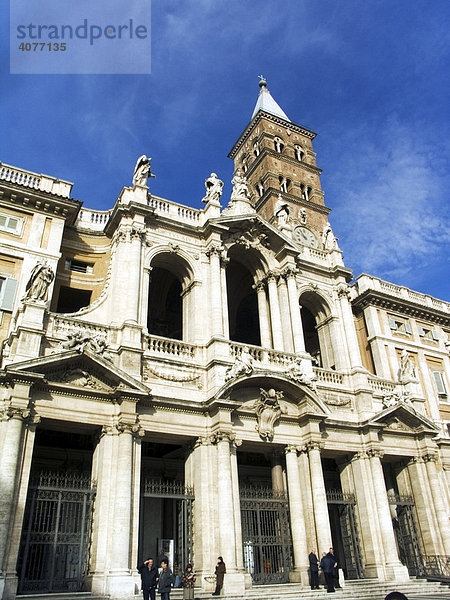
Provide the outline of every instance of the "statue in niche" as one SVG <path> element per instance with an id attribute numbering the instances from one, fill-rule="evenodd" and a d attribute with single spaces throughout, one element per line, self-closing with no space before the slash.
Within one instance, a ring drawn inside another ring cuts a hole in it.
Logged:
<path id="1" fill-rule="evenodd" d="M 299 219 L 301 224 L 305 225 L 307 222 L 307 215 L 306 210 L 305 208 L 301 208 L 299 212 Z"/>
<path id="2" fill-rule="evenodd" d="M 237 354 L 233 365 L 227 369 L 225 377 L 225 381 L 244 375 L 250 375 L 253 371 L 253 358 L 250 353 L 249 348 L 246 346 L 241 350 L 240 354 Z"/>
<path id="3" fill-rule="evenodd" d="M 255 401 L 253 406 L 255 410 L 257 418 L 257 424 L 255 428 L 262 439 L 266 441 L 270 441 L 273 439 L 274 431 L 274 425 L 276 421 L 282 414 L 287 412 L 286 408 L 280 405 L 280 401 L 283 397 L 283 391 L 276 391 L 272 388 L 267 391 L 261 388 L 260 389 L 261 397 Z"/>
<path id="4" fill-rule="evenodd" d="M 202 200 L 203 202 L 207 203 L 211 202 L 216 204 L 218 204 L 222 194 L 223 182 L 219 179 L 215 173 L 211 173 L 211 174 L 205 181 L 206 193 Z"/>
<path id="5" fill-rule="evenodd" d="M 231 181 L 233 187 L 231 196 L 231 200 L 242 199 L 248 199 L 249 195 L 249 192 L 246 178 L 242 170 L 239 167 L 235 172 L 232 180 Z"/>
<path id="6" fill-rule="evenodd" d="M 138 158 L 134 170 L 132 182 L 134 187 L 135 185 L 143 186 L 147 186 L 147 182 L 149 177 L 156 177 L 151 171 L 151 159 L 144 154 Z"/>
<path id="7" fill-rule="evenodd" d="M 287 225 L 289 220 L 289 207 L 287 203 L 282 199 L 281 194 L 279 194 L 276 204 L 275 203 L 274 215 L 277 220 L 277 225 L 279 229 Z"/>
<path id="8" fill-rule="evenodd" d="M 303 361 L 301 358 L 297 357 L 290 365 L 286 372 L 287 377 L 295 382 L 300 383 L 306 385 L 312 389 L 313 391 L 317 392 L 316 379 L 315 375 L 311 375 L 303 368 Z"/>
<path id="9" fill-rule="evenodd" d="M 327 220 L 327 222 L 323 229 L 322 236 L 322 243 L 325 250 L 333 250 L 338 248 L 336 239 L 333 233 L 330 223 Z"/>
<path id="10" fill-rule="evenodd" d="M 409 354 L 405 348 L 401 352 L 400 362 L 400 366 L 398 378 L 400 382 L 417 381 L 415 366 Z"/>
<path id="11" fill-rule="evenodd" d="M 42 263 L 37 263 L 33 269 L 26 287 L 26 293 L 23 300 L 36 300 L 47 301 L 48 289 L 55 276 L 53 269 L 45 261 Z"/>

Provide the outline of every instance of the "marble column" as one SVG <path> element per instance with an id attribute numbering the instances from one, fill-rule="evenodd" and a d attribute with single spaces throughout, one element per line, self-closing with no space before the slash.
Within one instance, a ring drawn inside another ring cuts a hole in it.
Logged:
<path id="1" fill-rule="evenodd" d="M 3 567 L 7 547 L 10 534 L 11 518 L 15 511 L 15 503 L 17 487 L 17 477 L 20 465 L 23 439 L 25 427 L 25 421 L 29 415 L 30 410 L 10 407 L 3 411 L 3 418 L 7 420 L 3 425 L 3 429 L 5 437 L 8 441 L 7 447 L 0 455 L 0 476 L 1 482 L 0 505 L 0 567 Z"/>
<path id="2" fill-rule="evenodd" d="M 337 290 L 342 318 L 343 323 L 351 368 L 362 368 L 362 363 L 353 315 L 349 299 L 350 293 L 349 288 L 347 284 L 342 284 Z"/>
<path id="3" fill-rule="evenodd" d="M 241 519 L 240 498 L 239 481 L 237 457 L 237 446 L 235 439 L 231 444 L 230 452 L 233 500 L 235 527 L 234 533 L 236 549 L 236 569 L 243 572 L 244 568 L 243 553 L 242 526 Z"/>
<path id="4" fill-rule="evenodd" d="M 257 295 L 259 318 L 261 345 L 264 348 L 272 348 L 272 341 L 271 328 L 268 310 L 268 306 L 266 294 L 265 283 L 261 281 L 254 285 L 255 290 L 256 288 Z"/>
<path id="5" fill-rule="evenodd" d="M 287 285 L 284 277 L 280 276 L 278 279 L 278 291 L 280 307 L 280 312 L 287 316 L 281 320 L 283 339 L 283 347 L 286 352 L 294 352 L 293 337 L 293 328 L 291 323 L 290 308 Z"/>
<path id="6" fill-rule="evenodd" d="M 272 488 L 275 493 L 283 493 L 285 490 L 283 474 L 282 455 L 280 451 L 275 451 L 270 455 L 271 463 L 271 468 Z"/>
<path id="7" fill-rule="evenodd" d="M 222 555 L 227 567 L 227 571 L 224 581 L 223 594 L 228 595 L 238 595 L 243 594 L 245 587 L 244 574 L 241 567 L 241 559 L 237 561 L 237 545 L 240 540 L 241 546 L 238 552 L 242 552 L 242 540 L 241 533 L 236 538 L 236 528 L 240 526 L 240 508 L 238 517 L 236 516 L 237 504 L 236 491 L 234 483 L 237 476 L 237 464 L 232 457 L 231 445 L 235 440 L 235 436 L 228 432 L 216 432 L 213 437 L 217 448 L 217 482 L 219 547 L 216 555 Z"/>
<path id="8" fill-rule="evenodd" d="M 289 308 L 290 312 L 293 338 L 294 350 L 295 353 L 305 353 L 305 346 L 302 322 L 299 301 L 296 283 L 296 270 L 291 268 L 285 270 L 285 275 L 287 283 L 288 292 Z"/>
<path id="9" fill-rule="evenodd" d="M 3 416 L 2 431 L 5 443 L 0 454 L 0 596 L 4 600 L 13 600 L 16 596 L 17 585 L 18 579 L 16 569 L 19 550 L 30 472 L 36 424 L 39 422 L 39 418 L 28 410 L 15 407 L 9 407 L 0 412 L 0 421 Z"/>
<path id="10" fill-rule="evenodd" d="M 407 569 L 399 560 L 395 536 L 393 528 L 386 488 L 381 459 L 382 453 L 377 450 L 369 450 L 368 453 L 372 475 L 374 492 L 380 530 L 384 553 L 385 563 L 385 570 L 387 579 L 400 580 L 409 580 L 409 575 Z"/>
<path id="11" fill-rule="evenodd" d="M 212 244 L 206 253 L 210 261 L 210 267 L 209 271 L 210 275 L 209 279 L 210 283 L 209 289 L 210 301 L 209 311 L 210 319 L 210 332 L 211 336 L 224 337 L 223 324 L 223 312 L 222 299 L 223 297 L 221 285 L 222 281 L 221 272 L 221 259 L 223 248 L 218 244 Z"/>
<path id="12" fill-rule="evenodd" d="M 438 524 L 438 530 L 441 540 L 441 546 L 442 550 L 438 553 L 450 556 L 450 531 L 448 514 L 446 508 L 445 495 L 443 490 L 440 485 L 438 478 L 438 473 L 436 468 L 437 456 L 436 454 L 426 454 L 423 458 L 428 476 L 428 481 L 434 506 L 434 510 Z"/>
<path id="13" fill-rule="evenodd" d="M 309 463 L 314 512 L 315 524 L 318 548 L 322 551 L 332 546 L 332 542 L 331 531 L 326 493 L 322 467 L 320 449 L 320 444 L 313 442 L 307 444 Z"/>
<path id="14" fill-rule="evenodd" d="M 273 273 L 268 273 L 267 280 L 270 312 L 272 329 L 273 346 L 275 350 L 282 351 L 284 350 L 280 308 L 279 304 L 277 284 L 277 276 Z"/>
<path id="15" fill-rule="evenodd" d="M 128 245 L 126 269 L 127 273 L 127 293 L 125 298 L 124 313 L 125 321 L 134 323 L 138 322 L 139 303 L 141 296 L 140 292 L 141 278 L 141 267 L 142 239 L 145 234 L 143 230 L 138 228 L 132 227 L 130 234 L 130 241 Z"/>
<path id="16" fill-rule="evenodd" d="M 221 270 L 221 290 L 224 295 L 222 299 L 222 326 L 223 334 L 226 339 L 229 339 L 229 320 L 227 294 L 226 271 L 226 267 L 230 259 L 222 255 L 220 260 Z"/>
<path id="17" fill-rule="evenodd" d="M 308 585 L 308 555 L 309 553 L 306 541 L 305 520 L 300 481 L 299 469 L 299 465 L 296 446 L 288 445 L 285 450 L 286 456 L 286 463 L 287 481 L 289 496 L 289 502 L 294 562 L 294 569 L 291 575 L 291 581 L 296 582 L 300 582 L 304 585 Z"/>

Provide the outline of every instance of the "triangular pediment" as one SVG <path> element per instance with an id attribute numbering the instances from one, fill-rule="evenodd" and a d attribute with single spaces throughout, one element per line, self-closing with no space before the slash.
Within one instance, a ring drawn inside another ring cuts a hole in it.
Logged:
<path id="1" fill-rule="evenodd" d="M 413 407 L 408 404 L 400 401 L 399 403 L 383 410 L 370 420 L 369 424 L 381 425 L 388 430 L 394 431 L 417 432 L 428 432 L 433 435 L 438 434 L 438 429 L 431 420 L 416 411 Z"/>
<path id="2" fill-rule="evenodd" d="M 111 362 L 86 350 L 81 353 L 75 350 L 71 350 L 12 364 L 6 366 L 5 372 L 11 376 L 24 374 L 33 375 L 38 375 L 40 379 L 45 381 L 47 385 L 65 388 L 82 388 L 85 392 L 105 394 L 119 392 L 148 397 L 151 391 L 147 386 L 118 368 Z"/>

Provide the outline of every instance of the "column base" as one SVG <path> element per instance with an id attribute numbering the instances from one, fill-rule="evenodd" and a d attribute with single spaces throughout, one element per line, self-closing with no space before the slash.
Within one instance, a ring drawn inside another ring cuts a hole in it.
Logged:
<path id="1" fill-rule="evenodd" d="M 117 573 L 110 572 L 107 577 L 106 582 L 106 594 L 110 596 L 110 600 L 130 599 L 137 592 L 135 580 L 129 572 L 125 574 L 122 570 Z"/>
<path id="2" fill-rule="evenodd" d="M 0 578 L 0 599 L 5 600 L 15 600 L 16 596 L 17 596 L 18 578 L 16 575 L 11 575 L 10 577 L 8 574 Z"/>
<path id="3" fill-rule="evenodd" d="M 301 568 L 295 569 L 289 573 L 289 579 L 290 583 L 299 583 L 303 586 L 310 586 L 309 572 L 308 567 Z"/>
<path id="4" fill-rule="evenodd" d="M 409 581 L 410 577 L 409 578 L 409 573 L 407 567 L 399 562 L 399 563 L 392 565 L 386 565 L 385 567 L 386 579 L 390 581 L 395 581 L 402 582 Z"/>
<path id="5" fill-rule="evenodd" d="M 226 573 L 224 577 L 224 582 L 222 592 L 222 594 L 226 596 L 231 595 L 243 595 L 245 591 L 245 576 L 243 572 L 241 573 Z"/>

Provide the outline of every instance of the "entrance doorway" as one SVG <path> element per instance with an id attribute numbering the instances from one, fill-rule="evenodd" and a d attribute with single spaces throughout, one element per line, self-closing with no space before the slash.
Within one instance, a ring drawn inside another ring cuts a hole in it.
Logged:
<path id="1" fill-rule="evenodd" d="M 343 570 L 346 579 L 358 579 L 363 578 L 363 567 L 355 517 L 355 499 L 353 494 L 345 493 L 338 490 L 327 491 L 327 499 L 333 546 L 335 553 L 338 558 L 338 567 Z"/>
<path id="2" fill-rule="evenodd" d="M 408 568 L 409 576 L 422 576 L 424 572 L 423 558 L 419 544 L 417 530 L 414 515 L 414 499 L 410 496 L 388 493 L 389 505 L 394 509 L 394 516 L 392 520 L 397 543 L 398 550 L 400 561 Z"/>

